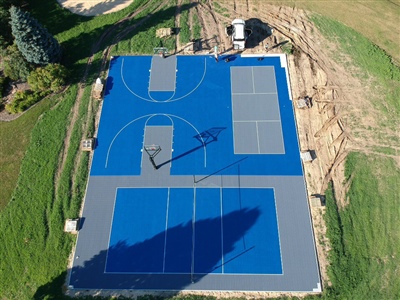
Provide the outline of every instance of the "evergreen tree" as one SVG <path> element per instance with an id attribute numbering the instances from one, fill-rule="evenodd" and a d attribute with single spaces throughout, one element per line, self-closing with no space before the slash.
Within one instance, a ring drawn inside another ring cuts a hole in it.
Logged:
<path id="1" fill-rule="evenodd" d="M 61 49 L 58 43 L 50 33 L 35 19 L 27 12 L 25 12 L 13 5 L 10 10 L 12 34 L 19 49 L 28 62 L 43 65 L 50 63 L 59 62 L 61 55 Z"/>
<path id="2" fill-rule="evenodd" d="M 0 51 L 0 56 L 2 56 L 4 70 L 3 71 L 5 76 L 9 77 L 10 79 L 15 80 L 21 79 L 25 81 L 30 73 L 32 69 L 32 65 L 27 62 L 15 44 L 9 46 L 5 49 Z"/>

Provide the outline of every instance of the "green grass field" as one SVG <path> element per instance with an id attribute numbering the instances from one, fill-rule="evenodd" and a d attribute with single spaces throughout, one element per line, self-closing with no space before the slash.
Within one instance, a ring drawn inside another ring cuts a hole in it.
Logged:
<path id="1" fill-rule="evenodd" d="M 333 20 L 338 21 L 359 32 L 394 58 L 397 65 L 400 65 L 399 37 L 400 35 L 399 19 L 400 13 L 400 0 L 358 1 L 310 1 L 288 0 L 255 0 L 255 2 L 268 2 L 275 5 L 284 5 L 309 10 L 307 11 L 318 13 Z"/>
<path id="2" fill-rule="evenodd" d="M 348 195 L 349 204 L 344 209 L 338 209 L 334 199 L 334 187 L 327 192 L 327 208 L 326 219 L 328 231 L 327 233 L 332 245 L 332 249 L 330 253 L 330 260 L 332 265 L 328 272 L 333 286 L 326 291 L 326 298 L 345 299 L 400 299 L 400 276 L 398 267 L 400 263 L 400 233 L 399 229 L 400 221 L 400 169 L 396 167 L 392 159 L 369 156 L 353 152 L 346 160 L 346 177 L 352 179 Z"/>
<path id="3" fill-rule="evenodd" d="M 82 136 L 94 130 L 94 116 L 90 112 L 97 109 L 99 103 L 90 101 L 90 85 L 98 75 L 101 51 L 95 55 L 79 110 L 77 121 L 72 129 L 72 135 L 63 171 L 55 185 L 59 155 L 70 119 L 70 112 L 75 100 L 78 87 L 76 81 L 80 79 L 92 46 L 103 32 L 114 23 L 150 0 L 135 0 L 133 5 L 115 14 L 87 18 L 73 15 L 59 8 L 54 0 L 31 0 L 29 5 L 33 15 L 49 28 L 62 43 L 65 53 L 65 62 L 73 71 L 72 84 L 65 93 L 46 99 L 15 121 L 7 123 L 0 123 L 0 178 L 1 182 L 0 225 L 0 299 L 63 299 L 61 286 L 65 280 L 67 260 L 75 238 L 61 232 L 65 218 L 77 216 L 85 190 L 89 159 L 87 154 L 79 155 L 79 142 Z M 326 289 L 321 297 L 325 299 L 400 299 L 399 253 L 400 245 L 400 191 L 400 171 L 391 158 L 352 153 L 346 163 L 346 177 L 352 179 L 348 195 L 350 203 L 343 209 L 338 209 L 334 200 L 334 187 L 327 192 L 327 209 L 326 220 L 332 247 L 330 254 L 331 266 L 329 270 L 332 286 Z M 386 105 L 376 105 L 386 122 L 381 125 L 391 129 L 396 126 L 399 112 L 399 69 L 392 64 L 389 56 L 356 32 L 335 21 L 316 14 L 312 19 L 323 33 L 330 35 L 339 35 L 339 46 L 352 57 L 353 63 L 363 70 L 383 92 Z M 155 30 L 160 27 L 167 27 L 174 23 L 175 0 L 170 4 L 121 41 L 113 50 L 113 54 L 151 53 L 152 48 L 162 45 L 174 49 L 175 38 L 155 39 Z M 296 2 L 296 5 L 306 5 L 327 16 L 339 12 L 330 12 L 316 2 Z M 337 9 L 342 9 L 347 3 L 350 11 L 360 3 L 340 2 L 324 2 L 327 8 L 337 4 Z M 146 10 L 119 28 L 119 33 L 127 26 L 134 25 L 148 14 Z M 399 154 L 395 148 L 383 143 L 378 150 L 383 154 Z M 379 12 L 391 7 L 390 1 L 380 1 L 373 4 Z M 389 41 L 385 50 L 390 54 L 391 45 Z M 111 42 L 110 38 L 103 43 L 103 48 Z M 182 299 L 200 299 L 199 295 Z M 391 40 L 385 36 L 382 40 Z"/>

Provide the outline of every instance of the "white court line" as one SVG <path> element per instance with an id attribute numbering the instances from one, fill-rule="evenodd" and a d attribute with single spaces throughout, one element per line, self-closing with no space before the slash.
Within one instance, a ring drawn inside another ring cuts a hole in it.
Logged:
<path id="1" fill-rule="evenodd" d="M 256 120 L 255 124 L 256 122 L 256 130 L 257 140 L 258 154 L 260 154 L 260 140 L 258 127 L 258 123 Z"/>
<path id="2" fill-rule="evenodd" d="M 194 92 L 201 85 L 204 80 L 206 73 L 207 68 L 206 67 L 206 57 L 204 60 L 204 68 L 203 75 L 201 79 L 195 88 L 186 94 L 182 96 L 175 99 L 171 99 L 175 96 L 176 89 L 170 99 L 165 100 L 161 101 L 162 100 L 156 100 L 150 96 L 150 92 L 148 88 L 148 95 L 150 99 L 145 98 L 137 94 L 130 89 L 127 84 L 125 80 L 123 75 L 124 59 L 122 60 L 121 71 L 121 78 L 127 90 L 140 99 L 150 102 L 165 103 L 177 101 L 182 99 L 188 96 Z"/>
<path id="3" fill-rule="evenodd" d="M 253 94 L 255 93 L 254 75 L 253 67 L 251 67 L 252 79 L 253 91 L 254 92 L 250 94 Z"/>
<path id="4" fill-rule="evenodd" d="M 165 273 L 165 268 L 166 250 L 167 241 L 168 223 L 169 206 L 170 196 L 170 188 L 168 188 L 167 202 L 166 215 L 165 235 L 164 246 L 163 264 L 163 273 Z"/>
<path id="5" fill-rule="evenodd" d="M 194 182 L 193 190 L 194 190 L 193 202 L 193 206 L 192 223 L 192 254 L 191 273 L 191 280 L 193 281 L 194 268 L 194 264 L 195 246 L 195 227 L 196 209 L 196 186 Z"/>
<path id="6" fill-rule="evenodd" d="M 276 94 L 277 96 L 277 92 L 263 93 L 241 93 L 237 92 L 233 93 L 232 91 L 232 95 L 274 95 Z"/>
<path id="7" fill-rule="evenodd" d="M 273 190 L 274 203 L 276 216 L 277 232 L 278 236 L 279 249 L 280 253 L 280 258 L 282 270 L 282 275 L 284 275 L 284 270 L 283 261 L 282 257 L 283 255 L 281 247 L 280 235 L 279 222 L 277 207 L 276 198 L 275 188 L 274 187 L 270 188 Z"/>
<path id="8" fill-rule="evenodd" d="M 181 99 L 186 97 L 193 93 L 194 91 L 198 89 L 198 88 L 202 83 L 204 80 L 206 73 L 207 68 L 206 67 L 207 63 L 206 65 L 206 57 L 204 60 L 204 70 L 203 75 L 197 86 L 191 91 L 185 95 L 177 98 L 175 99 L 169 100 L 165 102 L 172 102 L 176 101 L 181 100 Z"/>
<path id="9" fill-rule="evenodd" d="M 221 174 L 220 194 L 220 211 L 221 229 L 221 258 L 222 274 L 224 274 L 224 244 L 223 225 L 223 186 L 223 178 Z"/>
<path id="10" fill-rule="evenodd" d="M 199 130 L 192 124 L 183 118 L 180 117 L 175 115 L 160 113 L 156 113 L 154 114 L 150 114 L 139 117 L 129 122 L 123 127 L 120 129 L 111 142 L 107 152 L 105 167 L 106 169 L 108 166 L 108 161 L 111 149 L 115 140 L 121 133 L 124 130 L 130 125 L 135 122 L 146 117 L 151 118 L 155 116 L 167 116 L 168 118 L 173 117 L 183 121 L 193 128 L 198 135 L 202 141 L 204 154 L 204 167 L 206 168 L 207 161 L 207 157 L 206 146 L 204 140 L 201 136 Z"/>
<path id="11" fill-rule="evenodd" d="M 151 61 L 151 66 L 149 71 L 150 75 L 150 79 L 148 88 L 148 92 L 167 92 L 164 90 L 150 90 L 150 85 L 152 76 L 152 72 L 151 72 L 153 68 L 152 69 L 154 56 L 153 54 Z M 174 84 L 173 84 L 175 88 L 174 87 L 174 92 L 175 94 L 176 86 L 176 81 L 177 63 L 177 56 L 175 56 L 175 64 L 174 69 L 175 71 Z M 154 100 L 153 97 L 152 99 Z M 155 101 L 157 101 L 156 99 Z"/>
<path id="12" fill-rule="evenodd" d="M 266 122 L 264 123 L 273 122 L 279 122 L 280 124 L 281 120 L 256 120 L 252 119 L 250 120 L 235 120 L 234 123 L 244 123 L 259 122 Z"/>
<path id="13" fill-rule="evenodd" d="M 108 255 L 110 247 L 110 243 L 112 230 L 113 224 L 114 215 L 116 202 L 117 201 L 117 197 L 118 189 L 119 189 L 117 186 L 114 199 L 114 204 L 113 208 L 111 221 L 109 234 L 109 238 L 108 242 L 107 251 L 105 262 L 104 269 L 104 273 L 108 273 L 106 272 L 108 257 Z"/>
<path id="14" fill-rule="evenodd" d="M 151 118 L 155 117 L 154 116 L 150 116 L 146 121 L 144 127 L 144 133 L 142 143 L 141 153 L 142 152 L 140 167 L 142 171 L 143 161 L 143 150 L 145 146 L 146 128 L 149 127 L 172 127 L 171 147 L 170 160 L 172 160 L 173 145 L 173 137 L 174 123 L 171 117 L 167 115 L 163 115 L 170 119 L 171 123 L 171 125 L 161 125 L 149 126 L 147 125 Z M 170 162 L 170 166 L 172 165 L 172 161 Z"/>
<path id="15" fill-rule="evenodd" d="M 122 60 L 121 69 L 121 76 L 122 82 L 123 82 L 125 86 L 128 90 L 130 92 L 134 95 L 140 99 L 150 102 L 155 102 L 154 100 L 148 99 L 145 98 L 137 94 L 130 89 L 125 81 L 123 74 L 124 61 L 124 57 Z"/>

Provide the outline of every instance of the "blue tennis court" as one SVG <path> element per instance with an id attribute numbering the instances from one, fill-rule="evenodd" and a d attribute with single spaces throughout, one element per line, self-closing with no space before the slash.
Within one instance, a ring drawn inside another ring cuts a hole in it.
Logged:
<path id="1" fill-rule="evenodd" d="M 204 55 L 188 56 L 171 56 L 164 58 L 157 56 L 136 56 L 114 57 L 110 63 L 104 98 L 82 216 L 83 221 L 79 233 L 69 280 L 69 289 L 118 289 L 175 291 L 186 290 L 272 291 L 317 291 L 321 289 L 318 266 L 305 184 L 298 143 L 285 56 L 255 56 L 229 55 L 229 62 L 216 62 L 213 56 Z"/>
<path id="2" fill-rule="evenodd" d="M 212 189 L 202 188 L 194 190 L 187 188 L 160 189 L 123 188 L 118 189 L 106 266 L 106 272 L 149 273 L 201 273 L 262 274 L 282 274 L 274 195 L 273 189 Z M 125 243 L 126 247 L 118 247 L 121 242 Z M 236 214 L 243 210 L 246 214 Z M 143 220 L 148 220 L 144 228 Z"/>

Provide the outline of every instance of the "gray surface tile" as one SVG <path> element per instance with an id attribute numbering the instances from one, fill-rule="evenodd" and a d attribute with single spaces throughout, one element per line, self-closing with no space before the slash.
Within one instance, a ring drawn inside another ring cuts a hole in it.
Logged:
<path id="1" fill-rule="evenodd" d="M 285 153 L 283 137 L 282 130 L 281 122 L 257 122 L 258 129 L 259 141 L 260 153 L 271 154 L 283 154 Z"/>
<path id="2" fill-rule="evenodd" d="M 269 120 L 280 121 L 280 115 L 278 99 L 276 94 L 232 94 L 232 103 L 233 117 L 234 121 L 250 121 Z"/>
<path id="3" fill-rule="evenodd" d="M 258 139 L 256 122 L 234 122 L 234 150 L 235 154 L 258 154 L 259 152 Z"/>
<path id="4" fill-rule="evenodd" d="M 176 56 L 175 55 L 164 58 L 157 56 L 152 56 L 152 61 L 149 87 L 149 91 L 175 91 L 176 83 L 176 71 L 177 63 Z"/>
<path id="5" fill-rule="evenodd" d="M 254 93 L 254 88 L 252 76 L 252 67 L 231 67 L 231 89 L 232 93 Z"/>
<path id="6" fill-rule="evenodd" d="M 255 93 L 277 93 L 276 81 L 275 76 L 275 71 L 273 66 L 264 66 L 262 67 L 253 67 L 253 73 Z"/>

